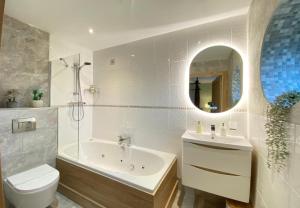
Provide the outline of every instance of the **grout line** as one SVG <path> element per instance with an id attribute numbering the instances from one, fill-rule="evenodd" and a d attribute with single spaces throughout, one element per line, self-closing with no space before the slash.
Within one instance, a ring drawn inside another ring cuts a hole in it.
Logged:
<path id="1" fill-rule="evenodd" d="M 84 107 L 104 107 L 121 108 L 133 108 L 150 109 L 166 109 L 183 110 L 196 110 L 196 108 L 188 107 L 177 106 L 173 107 L 167 106 L 151 106 L 135 105 L 84 105 Z M 58 105 L 54 107 L 69 107 L 69 105 Z"/>
<path id="2" fill-rule="evenodd" d="M 197 110 L 202 111 L 195 107 L 179 106 L 173 106 L 175 107 L 169 106 L 156 106 L 138 105 L 119 105 L 103 104 L 97 105 L 89 104 L 85 104 L 84 107 L 103 107 L 120 108 L 129 108 L 146 109 L 162 109 L 179 110 L 188 110 L 195 111 Z M 236 109 L 232 112 L 235 113 L 245 113 L 248 112 L 243 109 Z M 57 108 L 70 107 L 70 105 L 54 105 L 56 106 L 51 106 Z"/>
<path id="3" fill-rule="evenodd" d="M 262 195 L 259 190 L 256 190 L 256 192 L 259 196 L 259 198 L 260 198 L 262 202 L 265 207 L 265 208 L 269 208 L 262 196 Z M 256 198 L 257 198 L 257 197 L 256 196 Z"/>

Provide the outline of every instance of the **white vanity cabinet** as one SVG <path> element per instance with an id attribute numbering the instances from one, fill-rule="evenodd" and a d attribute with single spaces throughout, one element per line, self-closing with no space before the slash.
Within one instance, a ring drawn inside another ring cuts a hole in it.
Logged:
<path id="1" fill-rule="evenodd" d="M 247 140 L 241 137 L 220 137 L 216 136 L 213 140 L 210 135 L 201 135 L 188 131 L 182 136 L 183 140 L 182 176 L 182 181 L 183 185 L 235 200 L 245 202 L 249 201 L 250 190 L 252 146 Z"/>

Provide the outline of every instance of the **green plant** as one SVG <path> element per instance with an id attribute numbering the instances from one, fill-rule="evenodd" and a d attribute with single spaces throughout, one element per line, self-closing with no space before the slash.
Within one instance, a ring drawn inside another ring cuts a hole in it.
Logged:
<path id="1" fill-rule="evenodd" d="M 8 102 L 16 102 L 16 98 L 18 94 L 19 96 L 19 94 L 18 90 L 14 89 L 12 89 L 8 91 L 6 95 Z"/>
<path id="2" fill-rule="evenodd" d="M 32 95 L 33 93 L 33 98 L 31 99 L 38 101 L 36 100 L 41 100 L 44 94 L 41 90 L 37 89 L 38 90 L 33 90 Z"/>
<path id="3" fill-rule="evenodd" d="M 268 157 L 267 164 L 269 168 L 275 168 L 279 173 L 286 165 L 286 160 L 289 155 L 289 137 L 287 129 L 289 116 L 291 109 L 296 103 L 300 101 L 300 92 L 291 91 L 283 94 L 277 97 L 274 103 L 270 104 L 267 111 L 267 121 L 265 125 L 267 136 L 266 142 L 268 151 Z"/>

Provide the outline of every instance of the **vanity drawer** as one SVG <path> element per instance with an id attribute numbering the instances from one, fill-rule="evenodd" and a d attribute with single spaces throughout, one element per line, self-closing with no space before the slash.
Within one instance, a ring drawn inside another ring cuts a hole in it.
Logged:
<path id="1" fill-rule="evenodd" d="M 238 150 L 227 148 L 216 147 L 212 146 L 199 144 L 197 143 L 183 142 L 183 159 L 184 163 L 197 166 L 204 167 L 209 169 L 216 170 L 223 172 L 237 175 L 251 177 L 251 151 L 246 151 Z"/>
<path id="2" fill-rule="evenodd" d="M 233 175 L 211 170 L 204 168 L 187 164 L 183 164 L 183 170 L 182 181 L 183 185 L 204 191 L 211 193 L 228 198 L 248 203 L 249 199 L 250 185 L 250 177 L 240 176 Z"/>

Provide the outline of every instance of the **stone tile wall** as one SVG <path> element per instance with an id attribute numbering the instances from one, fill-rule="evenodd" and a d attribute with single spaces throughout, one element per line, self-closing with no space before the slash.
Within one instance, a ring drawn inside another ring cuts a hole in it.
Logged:
<path id="1" fill-rule="evenodd" d="M 44 100 L 46 106 L 49 106 L 49 34 L 41 30 L 28 25 L 8 16 L 5 16 L 3 26 L 2 45 L 0 51 L 0 107 L 6 107 L 6 99 L 5 95 L 9 89 L 17 89 L 20 93 L 17 100 L 20 103 L 21 107 L 26 107 L 31 105 L 31 93 L 33 89 L 38 88 L 43 89 L 45 93 Z"/>
<path id="2" fill-rule="evenodd" d="M 57 153 L 57 108 L 41 108 L 39 109 L 24 109 L 0 110 L 0 147 L 2 167 L 3 178 L 34 167 L 46 163 L 53 166 L 55 165 L 55 160 Z M 36 131 L 12 134 L 12 119 L 21 118 L 28 118 L 33 116 L 37 121 L 37 127 Z"/>

